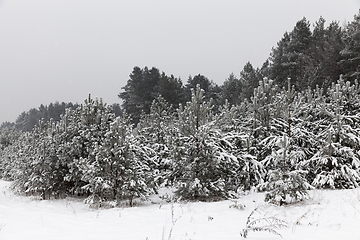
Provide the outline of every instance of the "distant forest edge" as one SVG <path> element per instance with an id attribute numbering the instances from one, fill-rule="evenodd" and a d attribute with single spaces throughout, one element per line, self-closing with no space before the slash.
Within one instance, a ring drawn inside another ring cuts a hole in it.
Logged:
<path id="1" fill-rule="evenodd" d="M 118 116 L 124 110 L 131 115 L 133 123 L 137 124 L 143 111 L 146 114 L 150 112 L 150 107 L 154 99 L 161 96 L 176 109 L 179 105 L 191 100 L 191 89 L 195 88 L 198 83 L 205 92 L 205 100 L 213 99 L 214 109 L 218 109 L 227 100 L 230 105 L 236 105 L 253 96 L 253 91 L 264 78 L 272 79 L 279 89 L 287 85 L 288 77 L 297 91 L 303 91 L 308 88 L 315 89 L 317 85 L 326 93 L 328 88 L 342 76 L 344 80 L 353 83 L 360 73 L 360 14 L 356 14 L 353 21 L 342 27 L 337 20 L 327 24 L 325 19 L 321 17 L 311 26 L 310 22 L 305 18 L 298 21 L 291 32 L 286 32 L 271 52 L 269 57 L 260 68 L 254 68 L 251 63 L 247 62 L 240 73 L 239 77 L 231 73 L 221 86 L 202 75 L 190 76 L 184 86 L 182 80 L 171 75 L 169 76 L 154 67 L 150 69 L 146 67 L 142 69 L 138 67 L 134 67 L 129 79 L 122 92 L 118 95 L 122 100 L 122 109 L 117 103 L 113 104 L 114 113 Z M 52 103 L 47 106 L 41 105 L 38 109 L 34 108 L 20 114 L 15 123 L 5 122 L 1 124 L 0 129 L 13 126 L 22 131 L 31 131 L 41 120 L 48 121 L 52 118 L 55 122 L 60 120 L 60 115 L 65 113 L 66 108 L 76 108 L 79 104 L 67 103 Z"/>
<path id="2" fill-rule="evenodd" d="M 42 103 L 38 109 L 33 108 L 26 112 L 21 113 L 17 118 L 15 122 L 3 122 L 0 127 L 0 130 L 7 128 L 13 128 L 13 127 L 17 130 L 25 132 L 29 132 L 33 130 L 35 126 L 38 126 L 40 121 L 48 122 L 52 119 L 53 121 L 58 122 L 61 120 L 61 116 L 65 114 L 66 109 L 70 109 L 74 110 L 80 106 L 79 104 L 75 103 L 76 104 L 70 103 L 63 103 L 56 102 L 44 106 Z M 111 106 L 116 117 L 121 115 L 121 109 L 119 104 L 115 103 Z"/>

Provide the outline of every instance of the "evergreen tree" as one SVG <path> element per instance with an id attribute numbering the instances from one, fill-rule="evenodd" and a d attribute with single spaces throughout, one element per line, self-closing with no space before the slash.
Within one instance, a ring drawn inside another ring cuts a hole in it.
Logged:
<path id="1" fill-rule="evenodd" d="M 39 126 L 39 121 L 49 122 L 51 119 L 56 122 L 60 121 L 61 115 L 65 114 L 65 110 L 68 108 L 75 109 L 78 107 L 78 104 L 66 103 L 62 102 L 61 105 L 59 102 L 55 102 L 55 104 L 51 103 L 48 106 L 41 104 L 38 109 L 33 108 L 26 112 L 21 113 L 16 120 L 15 123 L 9 123 L 15 126 L 17 130 L 27 132 L 31 132 L 35 126 Z"/>
<path id="2" fill-rule="evenodd" d="M 243 90 L 242 83 L 232 72 L 229 77 L 226 79 L 221 87 L 222 91 L 222 100 L 224 103 L 226 99 L 230 105 L 237 105 L 241 103 L 242 101 Z"/>
<path id="3" fill-rule="evenodd" d="M 269 59 L 267 59 L 263 64 L 261 68 L 257 70 L 258 78 L 259 81 L 265 78 L 268 78 L 269 80 L 271 72 L 271 68 Z"/>
<path id="4" fill-rule="evenodd" d="M 301 151 L 293 151 L 292 149 L 293 145 L 289 137 L 284 134 L 282 138 L 276 137 L 276 142 L 274 142 L 277 150 L 272 152 L 264 161 L 265 166 L 269 166 L 271 163 L 271 168 L 268 172 L 268 180 L 265 185 L 266 189 L 270 191 L 266 196 L 265 201 L 281 205 L 301 201 L 307 198 L 308 196 L 307 190 L 311 188 L 310 184 L 306 183 L 305 176 L 306 171 L 301 170 L 298 168 L 299 162 L 304 156 Z"/>
<path id="5" fill-rule="evenodd" d="M 259 75 L 259 71 L 258 69 L 254 69 L 251 63 L 249 62 L 247 62 L 244 67 L 242 71 L 240 73 L 240 79 L 242 87 L 242 98 L 245 99 L 250 99 L 250 98 L 252 95 L 254 90 L 258 85 L 259 81 L 263 78 Z"/>
<path id="6" fill-rule="evenodd" d="M 281 106 L 275 102 L 277 87 L 274 83 L 274 81 L 265 78 L 264 80 L 259 82 L 259 86 L 254 90 L 254 95 L 251 101 L 252 115 L 253 113 L 252 120 L 252 128 L 255 139 L 259 138 L 261 140 L 269 136 L 271 131 L 271 127 L 273 120 L 276 116 L 275 116 L 280 111 L 278 111 Z"/>
<path id="7" fill-rule="evenodd" d="M 151 149 L 149 157 L 152 159 L 152 164 L 149 166 L 156 176 L 154 184 L 158 186 L 172 180 L 170 176 L 172 171 L 173 161 L 171 157 L 171 153 L 173 150 L 173 140 L 177 134 L 177 132 L 174 128 L 174 118 L 175 120 L 174 112 L 169 104 L 160 96 L 159 98 L 154 100 L 149 115 L 143 115 L 137 127 L 137 131 L 141 146 Z"/>
<path id="8" fill-rule="evenodd" d="M 7 166 L 5 169 L 5 175 L 8 179 L 13 180 L 12 187 L 15 191 L 26 192 L 27 188 L 28 188 L 27 183 L 30 179 L 30 176 L 33 170 L 32 165 L 36 158 L 37 150 L 37 145 L 34 139 L 33 134 L 27 132 L 20 134 L 19 140 L 9 148 L 6 149 L 10 151 L 8 151 L 6 157 L 5 162 Z"/>
<path id="9" fill-rule="evenodd" d="M 360 56 L 359 58 L 360 52 L 360 12 L 354 16 L 354 20 L 347 25 L 344 31 L 343 36 L 343 40 L 345 46 L 341 53 L 344 59 L 340 62 L 346 75 L 345 76 L 348 80 L 352 82 L 356 79 L 359 79 L 360 71 Z"/>
<path id="10" fill-rule="evenodd" d="M 189 76 L 189 78 L 185 87 L 186 97 L 186 101 L 191 101 L 192 95 L 192 89 L 196 89 L 197 85 L 200 85 L 200 88 L 204 90 L 204 100 L 209 102 L 211 98 L 214 104 L 214 107 L 216 107 L 220 104 L 217 103 L 221 100 L 220 96 L 221 92 L 221 88 L 215 83 L 211 81 L 206 77 L 200 74 L 199 74 L 193 77 Z"/>
<path id="11" fill-rule="evenodd" d="M 135 123 L 139 121 L 142 111 L 149 114 L 151 104 L 153 100 L 157 95 L 157 88 L 160 77 L 160 73 L 158 69 L 154 68 L 149 70 L 146 66 L 143 70 L 138 67 L 134 67 L 134 68 L 126 85 L 123 87 L 124 91 L 118 95 L 123 101 L 123 107 L 127 113 L 131 115 Z"/>
<path id="12" fill-rule="evenodd" d="M 15 161 L 21 161 L 16 167 L 15 174 L 12 176 L 14 180 L 13 186 L 18 190 L 33 194 L 39 194 L 42 199 L 46 199 L 47 196 L 58 195 L 60 190 L 62 189 L 63 177 L 62 166 L 59 161 L 58 157 L 56 153 L 57 149 L 56 133 L 55 122 L 50 122 L 46 123 L 43 121 L 39 121 L 39 127 L 35 127 L 33 132 L 25 136 L 24 140 L 21 147 L 21 152 Z"/>
<path id="13" fill-rule="evenodd" d="M 286 31 L 281 40 L 277 43 L 277 47 L 273 48 L 269 58 L 271 67 L 270 75 L 270 79 L 275 79 L 275 81 L 279 84 L 283 83 L 285 79 L 287 79 L 290 75 L 290 69 L 291 63 L 289 63 L 289 56 L 288 58 L 289 47 L 291 39 L 288 32 L 287 33 Z"/>
<path id="14" fill-rule="evenodd" d="M 84 190 L 81 188 L 87 183 L 82 180 L 82 176 L 78 164 L 79 160 L 88 156 L 88 146 L 86 145 L 83 137 L 80 133 L 82 132 L 83 126 L 81 123 L 81 105 L 78 108 L 74 110 L 70 108 L 66 109 L 65 114 L 61 116 L 61 120 L 57 125 L 58 137 L 60 144 L 58 145 L 57 152 L 59 159 L 64 167 L 65 170 L 64 175 L 64 187 L 66 192 L 70 194 L 77 194 L 79 195 L 84 193 Z"/>
<path id="15" fill-rule="evenodd" d="M 97 200 L 103 200 L 105 188 L 107 186 L 107 182 L 101 182 L 102 174 L 106 174 L 105 161 L 97 156 L 101 145 L 102 145 L 106 134 L 109 129 L 110 123 L 114 121 L 115 117 L 111 110 L 111 108 L 102 102 L 102 100 L 94 99 L 93 100 L 89 94 L 89 98 L 85 100 L 83 104 L 77 109 L 78 115 L 77 121 L 78 135 L 72 138 L 73 144 L 79 155 L 75 160 L 75 164 L 72 166 L 77 174 L 81 177 L 81 180 L 85 186 L 82 186 L 82 188 L 97 196 Z M 99 182 L 103 183 L 102 187 L 95 185 Z"/>
<path id="16" fill-rule="evenodd" d="M 265 170 L 262 164 L 257 159 L 258 152 L 254 144 L 254 137 L 252 136 L 247 124 L 250 105 L 246 100 L 239 105 L 230 107 L 228 103 L 221 107 L 217 116 L 216 124 L 219 124 L 218 127 L 222 132 L 222 141 L 226 142 L 228 146 L 233 146 L 227 150 L 233 155 L 236 156 L 239 162 L 239 166 L 238 177 L 236 186 L 244 190 L 248 190 L 253 187 L 255 187 L 259 184 L 262 183 L 265 176 Z"/>
<path id="17" fill-rule="evenodd" d="M 291 88 L 290 79 L 288 79 L 288 88 L 277 94 L 275 100 L 279 113 L 274 115 L 272 129 L 268 137 L 263 140 L 262 144 L 269 154 L 265 156 L 264 160 L 262 161 L 268 172 L 265 184 L 265 188 L 270 191 L 266 197 L 266 201 L 272 202 L 280 205 L 300 201 L 307 198 L 307 191 L 310 187 L 305 178 L 308 171 L 304 171 L 302 163 L 312 155 L 317 142 L 312 141 L 314 135 L 303 126 L 302 116 L 304 110 L 301 105 L 302 99 L 302 95 L 297 95 L 294 88 Z"/>
<path id="18" fill-rule="evenodd" d="M 112 110 L 115 115 L 115 117 L 117 117 L 122 116 L 122 112 L 123 112 L 120 106 L 121 105 L 117 103 L 113 103 L 112 106 Z"/>
<path id="19" fill-rule="evenodd" d="M 11 128 L 15 126 L 15 124 L 11 122 L 6 121 L 2 123 L 1 122 L 0 129 L 0 130 L 8 128 Z"/>
<path id="20" fill-rule="evenodd" d="M 212 104 L 204 101 L 204 92 L 197 84 L 197 89 L 192 91 L 192 101 L 187 103 L 185 107 L 180 106 L 178 113 L 179 118 L 176 124 L 176 128 L 179 129 L 179 135 L 174 141 L 174 150 L 172 154 L 174 161 L 173 179 L 177 179 L 178 186 L 177 195 L 187 199 L 200 200 L 228 197 L 228 192 L 234 185 L 238 176 L 237 171 L 239 168 L 239 162 L 236 156 L 232 155 L 227 149 L 232 148 L 227 142 L 221 140 L 221 132 L 215 126 L 213 121 L 211 112 Z"/>
<path id="21" fill-rule="evenodd" d="M 325 28 L 325 18 L 320 17 L 318 21 L 315 23 L 314 28 L 312 35 L 312 42 L 310 48 L 310 52 L 311 60 L 307 66 L 308 72 L 310 72 L 308 83 L 308 86 L 314 89 L 317 85 L 321 87 L 326 91 L 331 84 L 336 81 L 341 73 L 341 69 L 339 63 L 341 59 L 340 51 L 342 50 L 343 44 L 341 38 L 342 34 L 338 22 L 331 22 L 327 28 Z"/>
<path id="22" fill-rule="evenodd" d="M 166 101 L 174 107 L 178 107 L 180 103 L 184 103 L 185 101 L 185 94 L 183 84 L 181 80 L 182 79 L 176 78 L 172 75 L 170 76 L 165 75 L 164 71 L 161 75 L 158 88 L 158 96 L 161 96 Z"/>
<path id="23" fill-rule="evenodd" d="M 278 44 L 276 48 L 273 49 L 270 60 L 271 60 L 271 78 L 275 81 L 278 86 L 283 87 L 287 85 L 287 78 L 290 77 L 292 82 L 291 81 L 291 85 L 295 85 L 296 90 L 303 90 L 304 86 L 308 86 L 309 76 L 310 72 L 308 70 L 307 66 L 310 62 L 309 48 L 311 44 L 312 40 L 312 34 L 310 28 L 310 23 L 304 18 L 297 22 L 293 30 L 289 33 L 285 33 L 284 36 Z"/>
<path id="24" fill-rule="evenodd" d="M 143 70 L 138 67 L 134 67 L 133 72 L 130 74 L 130 78 L 125 86 L 123 87 L 124 91 L 118 95 L 123 101 L 123 108 L 133 118 L 133 123 L 137 124 L 139 122 L 142 112 L 149 114 L 151 105 L 154 99 L 161 95 L 167 101 L 175 106 L 184 101 L 184 94 L 181 80 L 176 78 L 173 76 L 168 77 L 164 73 L 160 74 L 159 70 L 154 67 L 149 70 L 146 66 Z"/>
<path id="25" fill-rule="evenodd" d="M 360 120 L 358 116 L 358 107 L 359 102 L 358 98 L 359 88 L 357 82 L 353 85 L 345 81 L 341 78 L 337 84 L 333 84 L 329 91 L 329 99 L 321 102 L 321 106 L 322 117 L 316 123 L 319 127 L 316 133 L 320 146 L 318 150 L 306 163 L 314 172 L 314 176 L 313 185 L 319 187 L 342 188 L 350 188 L 357 187 L 360 180 L 359 170 L 360 162 L 357 149 L 360 149 L 360 134 L 358 130 L 358 125 Z"/>
<path id="26" fill-rule="evenodd" d="M 16 150 L 16 147 L 21 138 L 21 133 L 17 131 L 14 127 L 10 128 L 6 128 L 0 129 L 0 178 L 7 180 L 12 180 L 11 178 L 11 174 L 10 174 L 13 164 L 12 160 L 14 160 L 13 158 L 13 154 Z"/>
<path id="27" fill-rule="evenodd" d="M 80 162 L 80 168 L 83 175 L 83 179 L 89 183 L 82 188 L 87 189 L 93 194 L 86 201 L 91 204 L 101 204 L 103 201 L 115 199 L 119 200 L 126 199 L 130 200 L 130 206 L 133 206 L 133 200 L 137 197 L 145 197 L 150 190 L 148 187 L 148 182 L 153 181 L 149 166 L 149 161 L 147 158 L 147 153 L 144 148 L 140 146 L 138 141 L 132 133 L 132 127 L 129 119 L 125 113 L 123 117 L 119 117 L 108 125 L 107 129 L 100 142 L 94 142 L 92 156 L 88 159 Z"/>

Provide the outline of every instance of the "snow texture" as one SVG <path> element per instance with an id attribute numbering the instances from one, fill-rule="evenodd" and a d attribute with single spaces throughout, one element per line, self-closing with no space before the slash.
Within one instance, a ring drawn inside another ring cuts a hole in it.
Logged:
<path id="1" fill-rule="evenodd" d="M 163 202 L 154 196 L 151 201 L 132 208 L 117 208 L 97 210 L 89 209 L 81 199 L 68 198 L 61 200 L 46 200 L 40 201 L 33 198 L 14 195 L 8 188 L 11 183 L 0 180 L 0 240 L 7 240 L 31 239 L 42 240 L 85 239 L 90 240 L 105 239 L 109 240 L 128 239 L 153 240 L 165 239 L 220 240 L 218 239 L 236 240 L 241 239 L 240 233 L 245 226 L 247 218 L 254 208 L 264 203 L 265 193 L 252 193 L 242 196 L 235 202 L 231 200 L 211 203 L 197 202 L 172 204 Z M 328 240 L 337 239 L 360 239 L 360 188 L 348 190 L 310 190 L 310 199 L 298 204 L 282 207 L 267 205 L 258 217 L 275 217 L 287 222 L 289 228 L 277 230 L 285 239 L 324 239 Z M 282 239 L 277 235 L 267 232 L 249 232 L 247 239 Z"/>

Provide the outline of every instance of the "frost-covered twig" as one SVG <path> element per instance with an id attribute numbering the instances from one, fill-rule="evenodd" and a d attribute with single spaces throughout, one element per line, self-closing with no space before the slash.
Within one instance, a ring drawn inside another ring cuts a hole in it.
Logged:
<path id="1" fill-rule="evenodd" d="M 0 223 L 0 231 L 4 228 L 6 224 L 2 223 L 1 225 Z"/>
<path id="2" fill-rule="evenodd" d="M 272 216 L 268 217 L 263 217 L 255 218 L 253 214 L 258 213 L 262 215 L 267 215 L 262 213 L 265 208 L 268 205 L 260 205 L 254 209 L 250 214 L 247 219 L 246 225 L 244 229 L 240 232 L 241 237 L 246 238 L 250 230 L 251 231 L 255 232 L 260 231 L 265 231 L 278 235 L 282 237 L 280 233 L 277 232 L 279 229 L 288 227 L 287 223 L 285 221 Z"/>
<path id="3" fill-rule="evenodd" d="M 176 223 L 181 217 L 182 216 L 180 216 L 176 218 L 175 217 L 175 211 L 174 202 L 172 202 L 171 205 L 171 213 L 172 223 L 168 236 L 168 240 L 170 240 L 172 235 L 173 229 Z M 165 226 L 163 230 L 162 240 L 165 240 Z"/>

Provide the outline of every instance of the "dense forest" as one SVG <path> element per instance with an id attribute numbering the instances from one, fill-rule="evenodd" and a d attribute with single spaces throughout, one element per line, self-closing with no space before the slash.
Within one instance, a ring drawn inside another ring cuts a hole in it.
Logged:
<path id="1" fill-rule="evenodd" d="M 267 200 L 279 204 L 299 201 L 307 196 L 306 190 L 313 188 L 355 188 L 360 182 L 360 100 L 358 79 L 360 60 L 360 14 L 354 16 L 354 20 L 342 28 L 337 21 L 327 25 L 322 17 L 313 26 L 304 18 L 297 22 L 293 30 L 285 33 L 261 68 L 254 68 L 249 61 L 241 71 L 239 77 L 232 73 L 220 86 L 201 74 L 189 77 L 185 85 L 176 77 L 167 75 L 156 68 L 134 67 L 127 82 L 119 96 L 122 101 L 122 108 L 117 104 L 109 105 L 90 96 L 81 104 L 55 103 L 22 113 L 14 123 L 2 123 L 0 135 L 0 177 L 13 181 L 13 189 L 23 193 L 40 195 L 43 199 L 75 194 L 88 196 L 87 203 L 98 204 L 109 200 L 129 199 L 131 204 L 134 198 L 145 197 L 163 186 L 173 187 L 177 198 L 193 200 L 214 200 L 233 197 L 241 191 L 252 189 L 268 191 Z"/>

